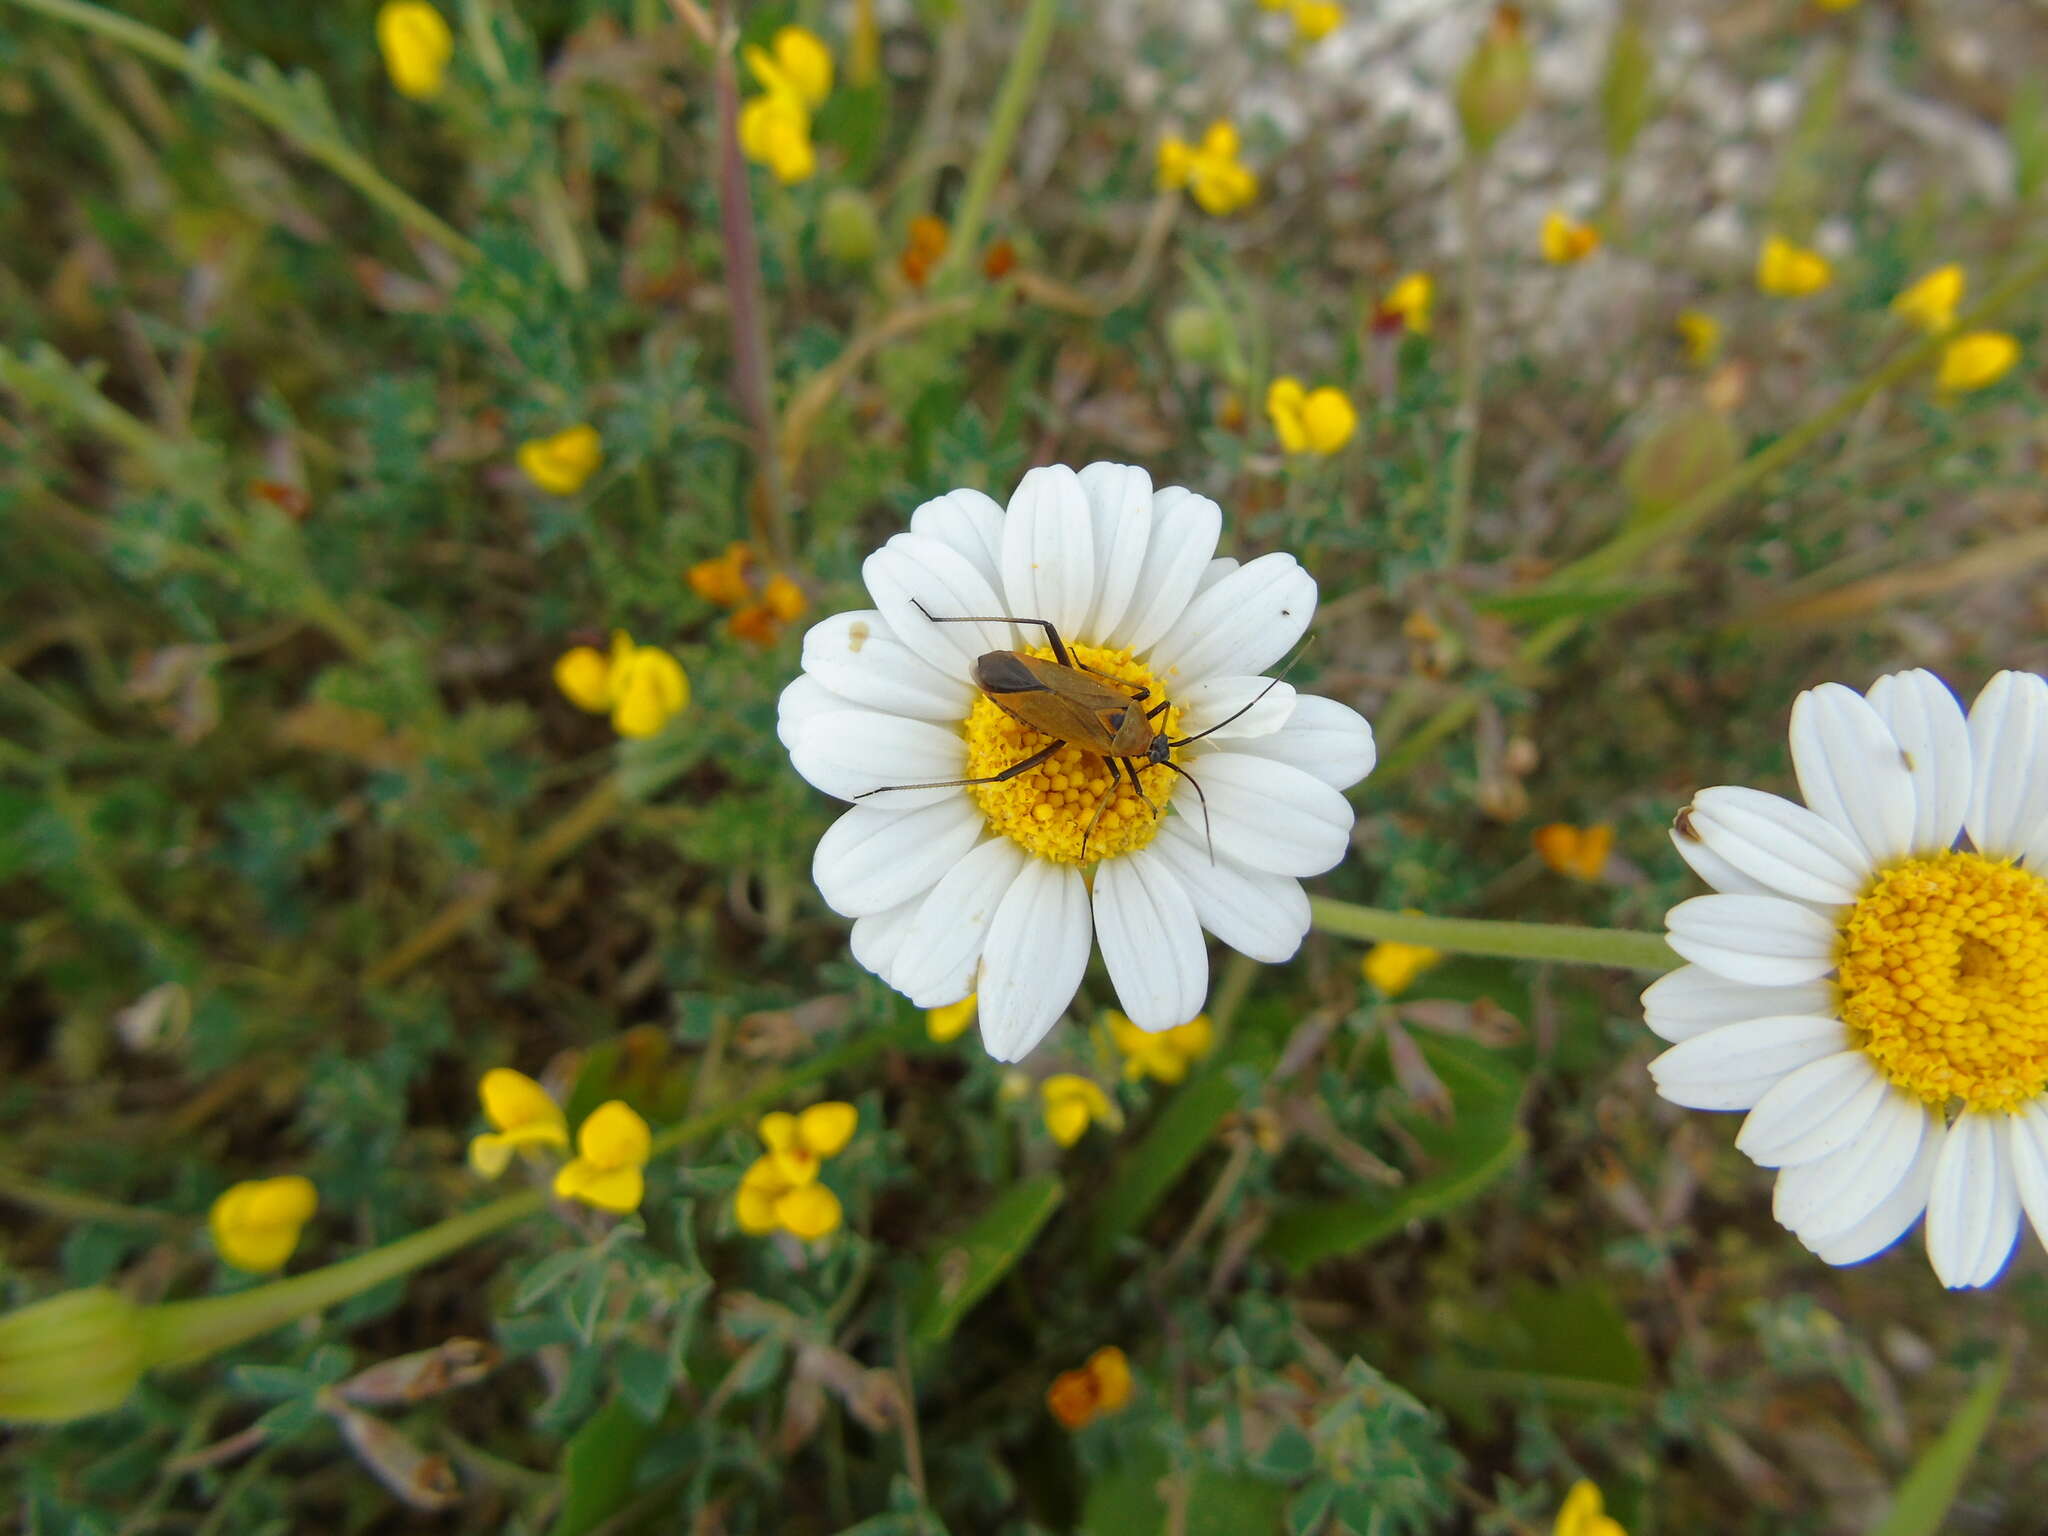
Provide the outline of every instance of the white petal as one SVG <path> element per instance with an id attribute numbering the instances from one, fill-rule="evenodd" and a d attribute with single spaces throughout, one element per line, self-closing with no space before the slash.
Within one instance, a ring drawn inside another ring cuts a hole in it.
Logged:
<path id="1" fill-rule="evenodd" d="M 1697 1109 L 1732 1110 L 1752 1108 L 1770 1087 L 1801 1066 L 1848 1048 L 1847 1031 L 1838 1019 L 1813 1016 L 1788 1016 L 1752 1020 L 1720 1027 L 1674 1046 L 1653 1060 L 1648 1066 L 1659 1093 L 1670 1102 Z"/>
<path id="2" fill-rule="evenodd" d="M 1218 856 L 1267 873 L 1300 877 L 1322 873 L 1340 862 L 1348 848 L 1353 811 L 1341 793 L 1303 771 L 1272 760 L 1221 750 L 1203 757 L 1197 769 L 1201 794 L 1185 784 L 1176 786 L 1174 808 L 1201 829 L 1206 796 L 1207 822 Z"/>
<path id="3" fill-rule="evenodd" d="M 845 700 L 887 713 L 929 721 L 958 723 L 968 715 L 975 692 L 964 679 L 943 673 L 898 640 L 879 610 L 858 610 L 834 615 L 813 626 L 804 636 L 802 662 L 805 671 Z"/>
<path id="4" fill-rule="evenodd" d="M 1006 837 L 992 837 L 980 844 L 955 864 L 920 902 L 889 981 L 918 1007 L 929 1008 L 956 1002 L 973 991 L 985 937 L 1003 896 L 1021 871 L 1027 855 Z"/>
<path id="5" fill-rule="evenodd" d="M 1802 693 L 1793 703 L 1790 737 L 1796 775 L 1806 804 L 1855 839 L 1876 866 L 1905 855 L 1913 845 L 1916 816 L 1916 799 L 1911 774 L 1898 744 L 1875 709 L 1856 691 L 1837 683 L 1826 683 Z"/>
<path id="6" fill-rule="evenodd" d="M 1077 639 L 1089 617 L 1095 590 L 1094 536 L 1089 502 L 1073 470 L 1062 464 L 1029 470 L 1011 498 L 1004 522 L 1002 553 L 1003 589 L 1008 600 L 1007 612 L 1019 618 L 1047 620 L 1060 630 L 1064 639 Z"/>
<path id="7" fill-rule="evenodd" d="M 1017 639 L 1010 623 L 965 623 L 932 621 L 1006 613 L 999 596 L 973 564 L 949 545 L 918 533 L 896 534 L 863 563 L 863 580 L 896 639 L 949 677 L 969 680 L 974 659 L 988 651 L 1016 649 Z"/>
<path id="8" fill-rule="evenodd" d="M 1861 1263 L 1894 1244 L 1927 1209 L 1934 1171 L 1947 1138 L 1942 1125 L 1922 1111 L 1924 1133 L 1912 1164 L 1891 1191 L 1862 1219 L 1836 1235 L 1816 1238 L 1810 1246 L 1824 1262 L 1837 1266 Z"/>
<path id="9" fill-rule="evenodd" d="M 1855 900 L 1867 878 L 1868 864 L 1862 848 L 1822 816 L 1778 796 L 1740 786 L 1722 786 L 1699 791 L 1686 818 L 1701 842 L 1741 872 L 1764 884 L 1774 893 L 1810 902 L 1843 906 Z"/>
<path id="10" fill-rule="evenodd" d="M 1200 596 L 1225 577 L 1242 568 L 1242 562 L 1232 557 L 1217 557 L 1209 561 L 1196 582 L 1193 595 Z"/>
<path id="11" fill-rule="evenodd" d="M 1095 595 L 1090 614 L 1081 626 L 1082 637 L 1109 635 L 1123 619 L 1138 584 L 1152 531 L 1153 495 L 1150 473 L 1137 466 L 1098 462 L 1079 470 L 1078 479 L 1090 506 L 1095 566 Z"/>
<path id="12" fill-rule="evenodd" d="M 1028 858 L 995 913 L 985 943 L 978 989 L 978 1014 L 985 1047 L 996 1061 L 1015 1062 L 1028 1054 L 1062 1016 L 1079 986 L 1091 949 L 1090 905 L 1086 885 L 1076 868 Z"/>
<path id="13" fill-rule="evenodd" d="M 1905 754 L 1914 789 L 1916 812 L 1912 851 L 1920 855 L 1952 848 L 1961 830 L 1969 805 L 1972 779 L 1970 738 L 1964 713 L 1954 693 L 1932 672 L 1917 669 L 1878 678 L 1866 696 Z"/>
<path id="14" fill-rule="evenodd" d="M 1263 673 L 1287 654 L 1312 620 L 1317 598 L 1316 582 L 1289 553 L 1275 552 L 1254 560 L 1197 594 L 1167 633 L 1154 645 L 1151 665 L 1171 694 L 1215 675 Z"/>
<path id="15" fill-rule="evenodd" d="M 1794 1015 L 1827 1015 L 1836 1009 L 1834 988 L 1819 980 L 1788 987 L 1760 987 L 1728 979 L 1700 966 L 1687 964 L 1654 982 L 1642 995 L 1646 1026 L 1673 1044 L 1722 1025 L 1764 1017 Z"/>
<path id="16" fill-rule="evenodd" d="M 1777 894 L 1761 881 L 1743 873 L 1707 845 L 1696 833 L 1689 834 L 1682 828 L 1691 824 L 1682 812 L 1678 823 L 1670 831 L 1671 841 L 1681 857 L 1695 873 L 1715 891 L 1724 894 L 1767 896 Z"/>
<path id="17" fill-rule="evenodd" d="M 1151 515 L 1151 533 L 1128 607 L 1117 625 L 1099 643 L 1144 653 L 1179 619 L 1214 551 L 1221 529 L 1221 512 L 1217 504 L 1182 487 L 1167 487 L 1154 493 Z"/>
<path id="18" fill-rule="evenodd" d="M 1260 676 L 1215 677 L 1184 690 L 1175 701 L 1181 708 L 1180 728 L 1183 736 L 1203 735 L 1206 741 L 1239 743 L 1245 739 L 1267 736 L 1287 725 L 1298 700 L 1295 691 L 1283 681 Z"/>
<path id="19" fill-rule="evenodd" d="M 1760 1166 L 1778 1168 L 1810 1163 L 1843 1147 L 1862 1131 L 1892 1088 L 1861 1049 L 1852 1049 L 1805 1065 L 1781 1080 L 1755 1104 L 1736 1139 L 1736 1147 Z"/>
<path id="20" fill-rule="evenodd" d="M 1310 926 L 1310 903 L 1299 882 L 1291 877 L 1247 869 L 1219 855 L 1212 862 L 1196 820 L 1178 815 L 1168 818 L 1154 842 L 1145 850 L 1164 860 L 1180 878 L 1188 892 L 1202 927 L 1233 949 L 1255 960 L 1275 964 L 1292 959 Z"/>
<path id="21" fill-rule="evenodd" d="M 872 973 L 894 986 L 893 969 L 920 904 L 921 898 L 913 898 L 883 912 L 855 919 L 851 927 L 850 947 L 855 960 Z"/>
<path id="22" fill-rule="evenodd" d="M 2048 1107 L 2037 1100 L 2022 1107 L 2009 1118 L 2006 1128 L 2017 1193 L 2039 1241 L 2048 1248 Z"/>
<path id="23" fill-rule="evenodd" d="M 921 504 L 911 515 L 910 530 L 947 544 L 969 560 L 994 590 L 1000 590 L 1000 564 L 1004 514 L 1000 505 L 980 490 L 961 488 Z"/>
<path id="24" fill-rule="evenodd" d="M 1927 1200 L 1926 1244 L 1930 1260 L 1941 1283 L 1952 1289 L 1979 1287 L 1995 1279 L 2009 1257 L 2017 1236 L 2020 1207 L 2006 1139 L 1997 1122 L 2004 1117 L 1964 1111 L 1951 1128 L 1937 1158 Z"/>
<path id="25" fill-rule="evenodd" d="M 1809 907 L 1772 896 L 1715 894 L 1690 899 L 1671 909 L 1666 919 L 1670 946 L 1681 956 L 1730 979 L 1762 986 L 1785 986 L 1814 981 L 1834 969 L 1835 926 Z"/>
<path id="26" fill-rule="evenodd" d="M 1895 1194 L 1912 1169 L 1934 1120 L 1919 1101 L 1889 1085 L 1874 1114 L 1848 1143 L 1821 1158 L 1785 1170 L 1778 1178 L 1772 1213 L 1808 1247 L 1818 1251 L 1845 1237 L 1872 1217 Z M 1902 1226 L 1882 1238 L 1885 1244 L 1895 1238 Z"/>
<path id="27" fill-rule="evenodd" d="M 1100 863 L 1095 874 L 1093 901 L 1096 936 L 1122 1011 L 1141 1029 L 1158 1032 L 1185 1024 L 1202 1011 L 1208 988 L 1208 954 L 1191 896 L 1171 867 L 1149 848 Z"/>
<path id="28" fill-rule="evenodd" d="M 1980 851 L 1995 856 L 2017 856 L 2037 845 L 2048 821 L 2048 683 L 2035 674 L 2006 671 L 1993 676 L 1972 706 L 1968 720 L 1973 762 L 1973 789 L 1966 824 L 1973 842 Z"/>
<path id="29" fill-rule="evenodd" d="M 782 690 L 778 700 L 778 736 L 785 749 L 792 748 L 805 723 L 819 715 L 841 711 L 847 708 L 850 702 L 807 673 L 801 673 Z"/>
<path id="30" fill-rule="evenodd" d="M 907 810 L 965 794 L 959 787 L 901 787 L 960 779 L 966 772 L 966 744 L 959 731 L 925 721 L 850 707 L 813 716 L 798 733 L 790 749 L 792 765 L 810 784 L 846 801 L 863 798 L 878 790 L 888 790 L 886 810 Z"/>
<path id="31" fill-rule="evenodd" d="M 985 820 L 963 793 L 929 806 L 905 812 L 857 806 L 840 816 L 821 838 L 813 858 L 813 879 L 826 903 L 843 916 L 862 917 L 881 913 L 929 890 L 979 839 Z"/>
<path id="32" fill-rule="evenodd" d="M 1233 749 L 1293 765 L 1343 792 L 1368 776 L 1376 763 L 1376 748 L 1372 728 L 1360 713 L 1333 699 L 1301 693 L 1285 724 L 1277 732 L 1233 744 Z"/>

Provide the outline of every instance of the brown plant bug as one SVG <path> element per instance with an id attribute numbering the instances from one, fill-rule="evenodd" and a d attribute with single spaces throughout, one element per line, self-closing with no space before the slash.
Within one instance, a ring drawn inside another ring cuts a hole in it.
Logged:
<path id="1" fill-rule="evenodd" d="M 935 616 L 913 600 L 919 612 L 932 623 L 965 622 L 1004 623 L 1042 628 L 1055 658 L 1051 661 L 1006 649 L 982 654 L 971 668 L 972 681 L 998 708 L 1022 724 L 1050 738 L 1046 746 L 996 774 L 977 778 L 882 786 L 854 798 L 897 790 L 969 786 L 1005 782 L 1043 763 L 1069 744 L 1104 761 L 1113 786 L 1127 776 L 1131 787 L 1155 818 L 1161 813 L 1145 791 L 1134 765 L 1164 766 L 1193 785 L 1202 807 L 1211 863 L 1215 858 L 1206 797 L 1198 781 L 1171 760 L 1170 753 L 1227 726 L 1256 706 L 1281 679 L 1275 676 L 1252 700 L 1224 720 L 1195 735 L 1171 740 L 1153 724 L 1170 706 L 1164 698 L 1148 709 L 1140 709 L 1152 690 L 1105 676 L 1075 662 L 1051 620 L 1000 616 Z M 1115 793 L 1103 795 L 1083 835 L 1082 853 Z"/>

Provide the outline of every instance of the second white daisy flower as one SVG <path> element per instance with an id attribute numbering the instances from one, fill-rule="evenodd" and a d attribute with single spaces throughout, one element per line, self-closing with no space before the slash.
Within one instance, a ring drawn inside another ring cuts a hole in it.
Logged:
<path id="1" fill-rule="evenodd" d="M 802 674 L 781 695 L 779 732 L 797 770 L 819 789 L 856 803 L 823 837 L 813 871 L 826 902 L 853 921 L 854 957 L 921 1007 L 945 1006 L 977 992 L 984 1044 L 999 1061 L 1021 1060 L 1065 1013 L 1098 942 L 1122 1010 L 1144 1030 L 1170 1030 L 1202 1012 L 1209 980 L 1203 929 L 1259 961 L 1290 959 L 1310 924 L 1300 878 L 1331 869 L 1347 850 L 1354 813 L 1342 792 L 1370 772 L 1376 757 L 1370 725 L 1352 709 L 1263 678 L 1307 630 L 1317 586 L 1291 555 L 1276 552 L 1245 563 L 1214 556 L 1222 519 L 1216 503 L 1177 486 L 1155 492 L 1143 468 L 1104 463 L 1029 471 L 1005 509 L 977 490 L 957 490 L 928 502 L 862 569 L 875 608 L 834 615 L 805 636 Z M 1073 744 L 1007 781 L 952 785 L 1014 768 L 1053 740 L 1008 713 L 970 681 L 977 658 L 994 651 L 1052 658 L 1045 631 L 1023 620 L 1048 620 L 1077 664 L 1168 706 L 1155 724 L 1174 741 L 1209 734 L 1171 752 L 1173 766 L 1136 764 L 1135 782 Z"/>
<path id="2" fill-rule="evenodd" d="M 1691 1108 L 1748 1111 L 1736 1146 L 1778 1176 L 1773 1214 L 1827 1263 L 1856 1264 L 1895 1242 L 1925 1213 L 1928 1257 L 1945 1286 L 1973 1288 L 1995 1280 L 2013 1251 L 2023 1213 L 2048 1242 L 2048 879 L 2048 683 L 2031 674 L 2003 672 L 1989 682 L 1966 717 L 1950 690 L 1928 671 L 1883 676 L 1865 696 L 1833 683 L 1802 693 L 1791 712 L 1791 753 L 1806 806 L 1741 786 L 1703 790 L 1679 817 L 1673 836 L 1681 855 L 1717 891 L 1671 909 L 1668 941 L 1689 963 L 1644 993 L 1647 1024 L 1674 1045 L 1650 1067 L 1661 1095 Z"/>

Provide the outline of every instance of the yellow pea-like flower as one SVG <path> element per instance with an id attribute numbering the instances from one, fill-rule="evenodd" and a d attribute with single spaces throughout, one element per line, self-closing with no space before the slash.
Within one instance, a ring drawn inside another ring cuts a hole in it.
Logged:
<path id="1" fill-rule="evenodd" d="M 1141 1030 L 1119 1011 L 1108 1010 L 1104 1018 L 1113 1043 L 1124 1059 L 1125 1078 L 1135 1081 L 1150 1077 L 1172 1085 L 1183 1081 L 1193 1063 L 1206 1056 L 1213 1047 L 1213 1028 L 1206 1013 L 1174 1028 L 1154 1033 Z"/>
<path id="2" fill-rule="evenodd" d="M 601 465 L 603 458 L 602 441 L 596 429 L 587 423 L 580 423 L 548 437 L 525 441 L 517 451 L 517 463 L 532 483 L 549 494 L 566 497 L 575 494 Z"/>
<path id="3" fill-rule="evenodd" d="M 808 1107 L 797 1116 L 797 1139 L 821 1158 L 830 1158 L 839 1154 L 850 1141 L 858 1126 L 858 1112 L 854 1105 L 840 1101 L 825 1101 Z"/>
<path id="4" fill-rule="evenodd" d="M 270 1274 L 282 1268 L 295 1249 L 302 1230 L 318 1209 L 317 1191 L 310 1181 L 296 1174 L 235 1184 L 214 1201 L 209 1214 L 209 1227 L 217 1252 L 227 1264 L 249 1273 Z"/>
<path id="5" fill-rule="evenodd" d="M 651 1132 L 645 1120 L 621 1100 L 611 1100 L 601 1105 L 586 1118 L 577 1133 L 577 1156 L 558 1170 L 553 1186 L 556 1197 L 576 1200 L 620 1215 L 637 1209 L 644 1195 L 644 1169 L 651 1153 Z"/>
<path id="6" fill-rule="evenodd" d="M 2004 332 L 1978 331 L 1958 336 L 1943 349 L 1937 369 L 1935 386 L 1942 394 L 1959 394 L 1985 388 L 2002 378 L 2018 363 L 2021 348 L 2016 338 Z"/>
<path id="7" fill-rule="evenodd" d="M 429 100 L 441 93 L 453 51 L 453 38 L 448 24 L 435 7 L 424 0 L 389 0 L 379 8 L 375 23 L 376 39 L 389 77 L 400 94 L 415 100 Z"/>
<path id="8" fill-rule="evenodd" d="M 1553 1536 L 1628 1536 L 1623 1527 L 1604 1512 L 1604 1504 L 1599 1489 L 1592 1482 L 1582 1479 L 1573 1485 L 1560 1509 L 1553 1527 Z"/>
<path id="9" fill-rule="evenodd" d="M 656 647 L 636 646 L 623 664 L 613 666 L 614 705 L 611 719 L 615 730 L 624 738 L 652 737 L 688 704 L 689 696 L 688 679 L 680 664 L 669 653 Z"/>
<path id="10" fill-rule="evenodd" d="M 778 1229 L 777 1203 L 789 1190 L 771 1154 L 764 1154 L 751 1165 L 743 1175 L 735 1200 L 735 1214 L 742 1231 L 752 1235 L 764 1235 Z"/>
<path id="11" fill-rule="evenodd" d="M 1433 278 L 1427 272 L 1411 272 L 1399 278 L 1379 305 L 1378 315 L 1385 321 L 1399 321 L 1412 334 L 1427 335 L 1431 329 L 1435 287 Z"/>
<path id="12" fill-rule="evenodd" d="M 1756 274 L 1757 287 L 1768 295 L 1784 297 L 1807 297 L 1828 287 L 1833 279 L 1832 264 L 1816 250 L 1798 245 L 1772 234 L 1765 241 L 1759 253 Z"/>
<path id="13" fill-rule="evenodd" d="M 1615 841 L 1615 828 L 1605 823 L 1582 827 L 1567 823 L 1551 823 L 1538 828 L 1532 836 L 1532 845 L 1539 856 L 1552 870 L 1586 881 L 1598 881 L 1606 867 Z"/>
<path id="14" fill-rule="evenodd" d="M 750 69 L 767 90 L 788 89 L 808 110 L 816 111 L 829 96 L 835 71 L 830 50 L 818 35 L 799 25 L 784 25 L 772 36 L 769 49 L 749 48 L 747 61 Z"/>
<path id="15" fill-rule="evenodd" d="M 936 1042 L 945 1043 L 957 1038 L 974 1022 L 977 1012 L 977 999 L 973 993 L 959 1002 L 928 1010 L 925 1017 L 928 1037 Z"/>
<path id="16" fill-rule="evenodd" d="M 1719 321 L 1703 311 L 1688 309 L 1676 316 L 1675 327 L 1684 346 L 1688 359 L 1696 365 L 1703 366 L 1713 361 L 1720 349 L 1723 332 Z"/>
<path id="17" fill-rule="evenodd" d="M 1117 1413 L 1128 1405 L 1133 1394 L 1133 1378 L 1125 1352 L 1114 1345 L 1096 1350 L 1082 1367 L 1061 1373 L 1047 1390 L 1047 1404 L 1057 1421 L 1068 1430 L 1079 1430 L 1103 1415 Z"/>
<path id="18" fill-rule="evenodd" d="M 1940 334 L 1951 327 L 1967 286 L 1967 275 L 1961 265 L 1950 263 L 1928 272 L 1896 296 L 1890 306 L 1892 311 L 1932 334 Z"/>
<path id="19" fill-rule="evenodd" d="M 1357 413 L 1345 393 L 1331 386 L 1323 386 L 1309 392 L 1297 378 L 1283 376 L 1274 380 L 1267 393 L 1267 411 L 1283 449 L 1290 453 L 1335 454 L 1351 439 L 1357 424 Z"/>
<path id="20" fill-rule="evenodd" d="M 810 133 L 810 120 L 799 99 L 783 92 L 772 91 L 749 99 L 742 107 L 738 122 L 738 138 L 743 153 L 750 161 L 767 166 L 781 184 L 793 185 L 809 179 L 816 171 L 816 156 Z"/>
<path id="21" fill-rule="evenodd" d="M 1361 959 L 1361 975 L 1385 996 L 1391 998 L 1404 992 L 1425 972 L 1441 961 L 1443 953 L 1430 947 L 1383 941 L 1372 946 Z"/>
<path id="22" fill-rule="evenodd" d="M 1543 259 L 1554 265 L 1569 265 L 1578 263 L 1594 253 L 1602 243 L 1600 233 L 1594 226 L 1572 218 L 1560 210 L 1553 209 L 1546 214 L 1541 230 L 1540 242 Z"/>
<path id="23" fill-rule="evenodd" d="M 1161 142 L 1158 152 L 1158 185 L 1165 190 L 1187 189 L 1201 208 L 1215 216 L 1228 216 L 1255 200 L 1259 185 L 1255 174 L 1239 162 L 1240 139 L 1234 124 L 1220 119 L 1210 124 L 1198 146 L 1171 136 Z"/>
<path id="24" fill-rule="evenodd" d="M 564 1111 L 534 1079 L 511 1069 L 493 1068 L 479 1082 L 479 1095 L 486 1118 L 495 1129 L 472 1138 L 467 1155 L 471 1167 L 484 1178 L 497 1178 L 508 1165 L 514 1153 L 536 1147 L 565 1148 L 569 1142 Z"/>
<path id="25" fill-rule="evenodd" d="M 1046 1128 L 1060 1146 L 1071 1147 L 1083 1137 L 1091 1125 L 1099 1123 L 1114 1127 L 1121 1124 L 1121 1115 L 1098 1084 L 1078 1074 L 1054 1074 L 1041 1084 L 1042 1107 Z"/>
<path id="26" fill-rule="evenodd" d="M 1342 5 L 1335 0 L 1294 0 L 1292 15 L 1296 35 L 1302 42 L 1316 42 L 1327 36 L 1343 24 L 1345 12 Z"/>

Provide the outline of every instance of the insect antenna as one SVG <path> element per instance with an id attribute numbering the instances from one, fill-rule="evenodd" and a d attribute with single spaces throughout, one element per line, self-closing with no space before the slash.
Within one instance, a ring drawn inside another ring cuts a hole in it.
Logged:
<path id="1" fill-rule="evenodd" d="M 1205 839 L 1211 864 L 1216 864 L 1213 843 L 1213 833 L 1205 794 L 1198 780 L 1191 774 L 1169 760 L 1163 764 L 1191 784 L 1195 789 L 1203 811 L 1205 830 Z"/>
<path id="2" fill-rule="evenodd" d="M 1309 637 L 1279 673 L 1267 682 L 1266 686 L 1245 705 L 1222 721 L 1194 735 L 1168 742 L 1171 748 L 1177 749 L 1198 741 L 1231 724 L 1257 706 L 1272 689 L 1285 679 L 1306 652 L 1314 637 Z"/>

